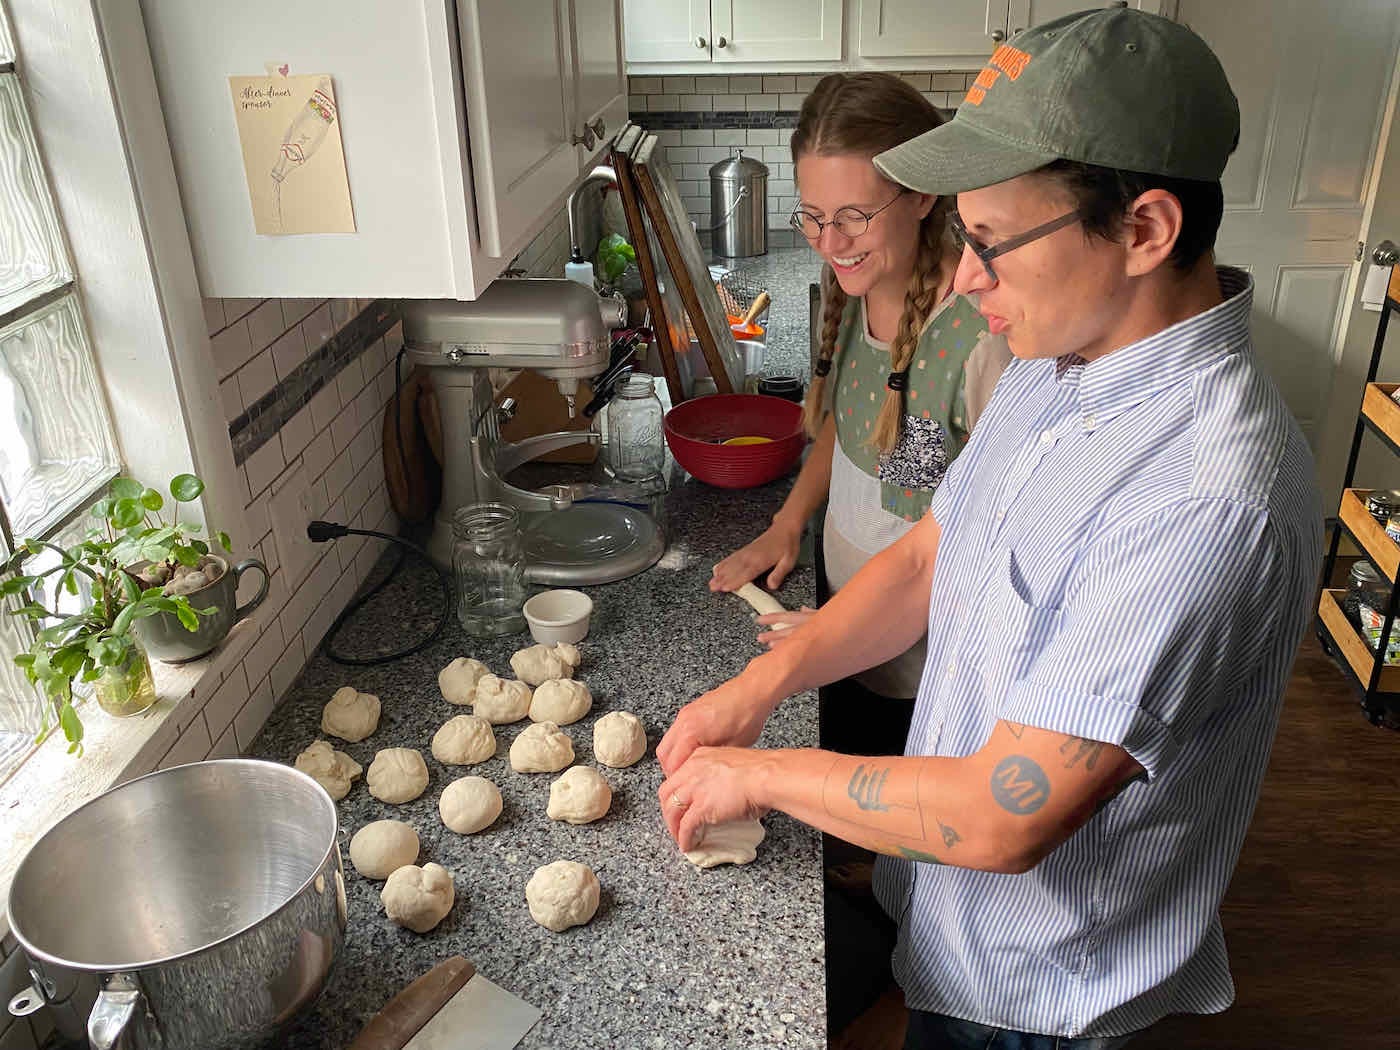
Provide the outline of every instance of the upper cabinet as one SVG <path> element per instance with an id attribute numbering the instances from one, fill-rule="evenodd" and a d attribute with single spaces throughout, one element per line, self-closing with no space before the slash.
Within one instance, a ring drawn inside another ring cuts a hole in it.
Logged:
<path id="1" fill-rule="evenodd" d="M 626 55 L 629 63 L 711 63 L 715 64 L 838 61 L 843 55 L 843 0 L 626 0 Z"/>
<path id="2" fill-rule="evenodd" d="M 190 4 L 185 0 L 142 0 L 144 20 L 201 289 L 206 297 L 344 297 L 475 298 L 556 214 L 582 173 L 591 168 L 626 115 L 626 82 L 622 59 L 620 0 L 421 0 L 415 3 L 342 0 L 328 19 L 323 5 L 297 0 L 243 0 L 237 5 Z M 271 61 L 294 73 L 331 77 L 354 217 L 355 233 L 272 236 L 256 234 L 228 76 L 262 74 Z"/>
<path id="3" fill-rule="evenodd" d="M 1009 5 L 1008 0 L 868 0 L 859 0 L 859 28 L 857 54 L 865 58 L 895 58 L 989 53 L 997 40 L 1005 38 Z"/>

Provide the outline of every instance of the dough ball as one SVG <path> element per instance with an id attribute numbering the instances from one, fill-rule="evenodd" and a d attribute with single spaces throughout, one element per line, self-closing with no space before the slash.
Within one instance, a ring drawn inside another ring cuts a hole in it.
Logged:
<path id="1" fill-rule="evenodd" d="M 349 849 L 352 864 L 363 877 L 376 880 L 387 879 L 392 872 L 416 861 L 419 851 L 419 838 L 413 827 L 405 822 L 386 819 L 372 822 L 359 829 L 351 838 Z"/>
<path id="2" fill-rule="evenodd" d="M 379 698 L 370 694 L 358 693 L 352 686 L 343 686 L 335 692 L 323 710 L 321 728 L 324 733 L 351 742 L 358 742 L 370 736 L 377 728 L 380 716 L 381 706 Z"/>
<path id="3" fill-rule="evenodd" d="M 537 869 L 527 883 L 526 898 L 531 916 L 539 924 L 555 932 L 586 923 L 594 916 L 599 905 L 600 885 L 593 871 L 584 864 L 567 860 L 560 860 Z"/>
<path id="4" fill-rule="evenodd" d="M 612 791 L 606 779 L 595 769 L 585 766 L 576 766 L 566 770 L 551 786 L 547 814 L 550 819 L 566 821 L 572 824 L 584 824 L 600 819 L 608 812 L 612 798 Z"/>
<path id="5" fill-rule="evenodd" d="M 583 718 L 592 708 L 593 700 L 590 690 L 584 683 L 567 679 L 546 681 L 535 690 L 528 712 L 530 719 L 536 722 L 550 721 L 560 725 L 572 724 Z"/>
<path id="6" fill-rule="evenodd" d="M 686 858 L 697 867 L 704 869 L 723 864 L 750 864 L 756 857 L 756 849 L 766 835 L 761 823 L 756 820 L 730 822 L 708 826 L 698 847 L 686 853 Z"/>
<path id="7" fill-rule="evenodd" d="M 595 756 L 600 763 L 615 768 L 627 767 L 635 763 L 647 752 L 647 739 L 645 730 L 640 720 L 634 714 L 624 711 L 616 711 L 603 715 L 594 725 L 593 747 Z"/>
<path id="8" fill-rule="evenodd" d="M 388 918 L 400 925 L 419 933 L 426 933 L 438 924 L 450 911 L 455 898 L 455 890 L 451 875 L 441 865 L 429 863 L 420 868 L 411 864 L 399 868 L 390 874 L 381 892 L 381 898 Z"/>
<path id="9" fill-rule="evenodd" d="M 365 778 L 371 795 L 385 803 L 400 804 L 416 799 L 427 787 L 429 776 L 425 761 L 418 751 L 408 748 L 396 747 L 377 751 Z"/>
<path id="10" fill-rule="evenodd" d="M 340 801 L 349 792 L 352 780 L 361 775 L 362 767 L 353 758 L 344 752 L 333 749 L 328 741 L 318 739 L 301 752 L 294 761 L 295 768 L 308 774 L 324 788 L 333 800 Z"/>
<path id="11" fill-rule="evenodd" d="M 556 772 L 570 765 L 575 757 L 571 738 L 552 722 L 539 722 L 529 726 L 515 739 L 510 750 L 510 764 L 516 772 Z"/>
<path id="12" fill-rule="evenodd" d="M 575 670 L 581 664 L 581 653 L 577 647 L 567 643 L 559 643 L 553 646 L 538 644 L 516 652 L 511 658 L 510 663 L 518 678 L 532 686 L 537 686 L 549 680 L 572 678 Z"/>
<path id="13" fill-rule="evenodd" d="M 454 781 L 445 788 L 439 802 L 439 813 L 444 824 L 453 831 L 463 834 L 477 833 L 490 825 L 501 815 L 503 806 L 501 794 L 497 786 L 488 779 L 478 776 L 467 776 Z"/>
<path id="14" fill-rule="evenodd" d="M 449 720 L 440 727 L 434 736 L 431 745 L 431 752 L 434 758 L 446 765 L 468 765 L 483 762 L 495 755 L 496 749 L 496 740 L 490 723 L 483 718 L 473 715 L 459 715 Z"/>
<path id="15" fill-rule="evenodd" d="M 488 673 L 478 681 L 474 701 L 473 710 L 476 715 L 495 725 L 509 724 L 525 718 L 529 710 L 532 694 L 530 687 L 523 681 L 507 680 Z"/>
<path id="16" fill-rule="evenodd" d="M 478 681 L 490 672 L 484 663 L 472 658 L 458 657 L 439 672 L 438 679 L 441 693 L 448 702 L 461 706 L 473 704 Z"/>

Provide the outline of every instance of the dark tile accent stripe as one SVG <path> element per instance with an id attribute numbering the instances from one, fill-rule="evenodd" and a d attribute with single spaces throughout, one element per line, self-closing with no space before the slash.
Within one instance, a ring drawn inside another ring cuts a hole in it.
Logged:
<path id="1" fill-rule="evenodd" d="M 645 112 L 629 114 L 631 120 L 648 131 L 712 129 L 719 130 L 743 128 L 774 129 L 791 129 L 797 126 L 798 111 L 763 110 L 759 111 L 693 111 Z"/>
<path id="2" fill-rule="evenodd" d="M 235 462 L 239 466 L 269 440 L 328 383 L 334 381 L 343 368 L 379 339 L 401 319 L 402 311 L 398 300 L 375 300 L 316 350 L 287 377 L 229 424 Z"/>

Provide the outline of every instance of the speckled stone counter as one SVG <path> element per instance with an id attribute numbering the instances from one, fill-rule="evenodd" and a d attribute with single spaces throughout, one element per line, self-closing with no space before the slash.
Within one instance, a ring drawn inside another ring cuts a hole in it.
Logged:
<path id="1" fill-rule="evenodd" d="M 818 281 L 822 263 L 817 253 L 805 245 L 796 248 L 776 249 L 762 256 L 746 259 L 716 259 L 715 263 L 727 269 L 739 271 L 754 282 L 769 291 L 772 301 L 767 321 L 767 352 L 762 370 L 765 375 L 786 374 L 800 376 L 806 384 L 810 377 L 809 322 L 809 285 Z"/>
<path id="2" fill-rule="evenodd" d="M 377 749 L 403 745 L 422 751 L 432 776 L 426 793 L 408 805 L 390 806 L 369 796 L 362 777 L 339 807 L 351 919 L 346 946 L 326 994 L 277 1045 L 295 1050 L 344 1048 L 388 998 L 448 955 L 463 953 L 486 977 L 542 1009 L 544 1015 L 520 1046 L 544 1050 L 623 1050 L 627 1048 L 816 1048 L 826 1046 L 821 853 L 819 834 L 779 813 L 766 817 L 767 836 L 753 865 L 698 871 L 677 852 L 661 821 L 655 796 L 662 777 L 653 749 L 681 705 L 735 673 L 758 651 L 748 607 L 732 596 L 711 594 L 706 586 L 713 562 L 762 529 L 791 484 L 791 478 L 746 493 L 714 490 L 678 473 L 667 502 L 670 543 L 660 565 L 630 580 L 586 589 L 596 604 L 579 676 L 596 696 L 593 712 L 569 731 L 579 764 L 592 764 L 592 725 L 603 712 L 628 709 L 643 719 L 650 743 L 646 758 L 628 770 L 601 769 L 615 791 L 611 812 L 600 822 L 577 827 L 547 819 L 545 810 L 553 774 L 517 774 L 508 767 L 508 745 L 529 722 L 497 727 L 497 757 L 475 767 L 444 767 L 430 755 L 430 741 L 439 724 L 465 711 L 442 700 L 435 676 L 453 657 L 469 654 L 509 677 L 509 655 L 531 641 L 526 634 L 493 641 L 468 638 L 453 619 L 443 637 L 418 655 L 380 667 L 348 668 L 317 654 L 255 742 L 251 754 L 288 763 L 317 736 L 322 705 L 344 683 L 380 696 L 384 710 L 377 733 L 359 744 L 336 743 L 367 768 Z M 425 936 L 389 924 L 379 900 L 380 883 L 362 879 L 348 862 L 348 838 L 359 826 L 386 817 L 409 821 L 423 843 L 418 863 L 438 861 L 453 873 L 457 897 L 449 917 Z M 430 575 L 406 569 L 337 639 L 337 649 L 356 655 L 401 645 L 413 637 L 438 599 Z M 582 860 L 594 868 L 602 885 L 602 906 L 591 924 L 556 935 L 533 923 L 524 901 L 524 886 L 536 867 L 560 858 Z M 505 811 L 492 828 L 471 837 L 447 831 L 437 813 L 437 800 L 450 780 L 468 774 L 486 775 L 501 788 Z M 812 693 L 785 702 L 765 729 L 762 746 L 816 746 L 818 709 Z M 798 568 L 780 592 L 787 605 L 814 604 L 813 570 Z"/>

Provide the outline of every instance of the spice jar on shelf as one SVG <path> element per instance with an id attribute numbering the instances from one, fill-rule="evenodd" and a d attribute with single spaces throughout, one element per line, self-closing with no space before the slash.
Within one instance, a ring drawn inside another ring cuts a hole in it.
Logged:
<path id="1" fill-rule="evenodd" d="M 1373 652 L 1378 649 L 1391 594 L 1391 585 L 1370 562 L 1362 560 L 1352 565 L 1348 588 L 1343 601 L 1344 611 L 1361 632 Z M 1400 623 L 1393 626 L 1386 647 L 1385 663 L 1400 664 Z"/>
<path id="2" fill-rule="evenodd" d="M 1392 515 L 1400 514 L 1400 491 L 1378 489 L 1371 492 L 1366 498 L 1366 507 L 1368 512 L 1384 527 Z"/>

